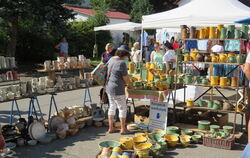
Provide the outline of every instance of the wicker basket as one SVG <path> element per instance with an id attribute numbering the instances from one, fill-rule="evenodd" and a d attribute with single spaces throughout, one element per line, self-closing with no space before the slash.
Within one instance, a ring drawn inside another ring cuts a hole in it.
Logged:
<path id="1" fill-rule="evenodd" d="M 203 145 L 205 146 L 212 147 L 216 148 L 229 150 L 233 149 L 235 142 L 235 138 L 225 139 L 219 139 L 208 137 L 203 137 Z"/>

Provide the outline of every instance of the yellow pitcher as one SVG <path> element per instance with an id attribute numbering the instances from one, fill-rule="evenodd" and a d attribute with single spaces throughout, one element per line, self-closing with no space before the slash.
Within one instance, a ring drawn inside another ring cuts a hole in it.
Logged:
<path id="1" fill-rule="evenodd" d="M 198 38 L 199 36 L 199 39 L 204 39 L 206 37 L 206 33 L 207 33 L 206 29 L 202 28 L 204 29 L 200 29 L 199 34 Z"/>
<path id="2" fill-rule="evenodd" d="M 156 64 L 155 63 L 151 63 L 150 65 L 150 69 L 155 70 L 156 70 Z"/>
<path id="3" fill-rule="evenodd" d="M 128 150 L 132 150 L 134 145 L 134 142 L 132 137 L 122 137 L 121 139 L 120 137 L 120 142 L 122 149 Z"/>
<path id="4" fill-rule="evenodd" d="M 215 39 L 216 37 L 216 27 L 209 27 L 209 39 Z"/>
<path id="5" fill-rule="evenodd" d="M 191 52 L 190 57 L 191 55 L 192 61 L 198 61 L 196 59 L 197 53 L 195 52 Z"/>
<path id="6" fill-rule="evenodd" d="M 211 79 L 211 83 L 210 83 L 212 86 L 217 85 L 219 85 L 219 77 L 217 76 L 211 76 L 210 81 Z"/>
<path id="7" fill-rule="evenodd" d="M 218 56 L 212 56 L 211 59 L 212 62 L 218 62 Z"/>
<path id="8" fill-rule="evenodd" d="M 135 69 L 135 63 L 133 62 L 129 62 L 129 74 L 133 74 Z"/>
<path id="9" fill-rule="evenodd" d="M 205 32 L 205 38 L 208 39 L 209 37 L 209 27 L 207 25 L 205 28 L 204 26 Z"/>
<path id="10" fill-rule="evenodd" d="M 191 60 L 191 56 L 189 54 L 185 54 L 184 57 L 184 62 L 187 62 Z"/>
<path id="11" fill-rule="evenodd" d="M 186 104 L 187 107 L 193 107 L 194 105 L 194 100 L 190 98 L 191 99 L 187 99 Z"/>
<path id="12" fill-rule="evenodd" d="M 217 38 L 220 38 L 221 30 L 223 27 L 224 29 L 224 25 L 221 24 L 217 26 L 216 34 Z"/>
<path id="13" fill-rule="evenodd" d="M 242 112 L 245 108 L 246 107 L 242 104 L 237 104 L 236 111 L 237 112 Z"/>

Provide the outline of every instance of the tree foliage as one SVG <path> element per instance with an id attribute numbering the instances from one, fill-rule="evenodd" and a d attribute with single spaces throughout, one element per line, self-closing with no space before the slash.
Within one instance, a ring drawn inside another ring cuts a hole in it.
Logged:
<path id="1" fill-rule="evenodd" d="M 130 13 L 131 17 L 131 20 L 134 22 L 141 22 L 141 19 L 143 15 L 147 15 L 153 13 L 154 11 L 153 12 L 153 7 L 149 2 L 149 0 L 135 0 L 135 1 L 132 6 L 131 15 Z"/>

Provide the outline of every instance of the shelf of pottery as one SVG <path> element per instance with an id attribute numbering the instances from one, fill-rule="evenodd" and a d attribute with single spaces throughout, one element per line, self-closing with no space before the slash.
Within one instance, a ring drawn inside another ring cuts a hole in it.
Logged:
<path id="1" fill-rule="evenodd" d="M 91 66 L 91 60 L 86 58 L 84 55 L 79 55 L 77 59 L 77 57 L 69 57 L 66 59 L 63 57 L 57 57 L 57 60 L 52 60 L 54 61 L 48 60 L 47 59 L 44 63 L 44 69 L 42 70 L 38 70 L 38 72 L 46 72 L 48 73 L 48 77 L 53 80 L 56 81 L 56 72 L 66 72 L 72 70 L 79 70 L 79 75 L 81 79 L 84 79 L 84 69 L 86 68 L 90 68 Z"/>
<path id="2" fill-rule="evenodd" d="M 235 113 L 234 122 L 234 126 L 235 128 L 236 114 L 242 114 L 242 120 L 241 125 L 243 125 L 243 117 L 245 105 L 245 78 L 240 67 L 245 61 L 246 55 L 246 40 L 248 37 L 248 26 L 243 24 L 241 29 L 236 29 L 234 25 L 229 25 L 225 28 L 222 24 L 217 27 L 204 27 L 199 29 L 199 30 L 194 27 L 187 28 L 184 24 L 181 28 L 182 32 L 182 37 L 184 44 L 184 48 L 182 52 L 178 54 L 178 71 L 177 83 L 183 83 L 185 86 L 190 85 L 206 87 L 206 90 L 195 99 L 186 98 L 184 97 L 185 102 L 183 107 L 186 109 L 191 109 L 199 111 L 208 111 L 222 113 Z M 224 93 L 230 90 L 234 91 L 235 95 L 234 99 L 230 100 Z M 214 94 L 214 90 L 216 91 L 221 95 L 223 99 L 215 100 Z M 210 99 L 203 101 L 202 97 L 209 92 L 210 90 Z M 186 91 L 184 89 L 184 96 L 186 95 Z"/>

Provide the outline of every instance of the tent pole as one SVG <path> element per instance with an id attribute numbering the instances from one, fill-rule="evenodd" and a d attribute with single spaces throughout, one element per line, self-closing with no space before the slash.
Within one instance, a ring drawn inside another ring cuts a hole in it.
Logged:
<path id="1" fill-rule="evenodd" d="M 141 61 L 142 61 L 143 47 L 143 33 L 144 31 L 142 26 L 141 31 L 141 43 L 140 47 L 141 53 Z"/>

